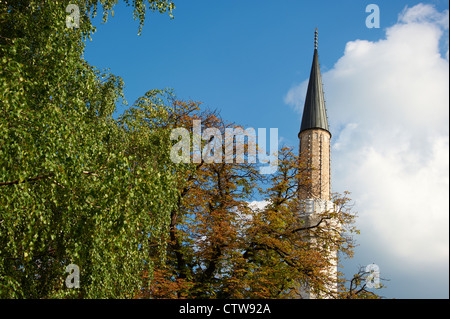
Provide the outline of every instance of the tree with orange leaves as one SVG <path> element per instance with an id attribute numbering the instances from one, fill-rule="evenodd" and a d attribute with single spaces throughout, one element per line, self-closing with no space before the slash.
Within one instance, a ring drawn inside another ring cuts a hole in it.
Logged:
<path id="1" fill-rule="evenodd" d="M 373 297 L 363 286 L 357 295 L 344 287 L 345 280 L 341 279 L 339 291 L 329 291 L 327 283 L 334 278 L 322 270 L 330 265 L 328 250 L 334 250 L 351 257 L 354 245 L 352 234 L 358 233 L 353 224 L 355 216 L 347 206 L 350 200 L 347 192 L 342 195 L 335 194 L 333 201 L 339 209 L 335 211 L 326 211 L 319 215 L 317 224 L 307 225 L 299 213 L 302 208 L 298 196 L 299 187 L 307 187 L 308 180 L 301 158 L 293 154 L 291 148 L 282 148 L 278 155 L 278 169 L 274 174 L 267 176 L 259 174 L 258 164 L 238 160 L 235 155 L 233 163 L 215 162 L 186 163 L 183 170 L 177 171 L 179 190 L 178 204 L 172 211 L 167 234 L 165 255 L 149 253 L 155 266 L 153 274 L 145 274 L 148 278 L 148 286 L 139 291 L 138 298 L 298 298 L 300 286 L 306 283 L 323 298 Z M 217 112 L 200 111 L 199 103 L 174 101 L 174 112 L 170 126 L 175 127 L 186 127 L 191 133 L 194 120 L 200 120 L 204 128 L 216 126 L 224 136 L 226 128 L 237 126 L 221 119 Z M 263 199 L 264 207 L 257 208 L 250 204 L 256 195 Z M 336 220 L 341 227 L 332 230 L 326 220 Z M 247 145 L 244 155 L 247 159 L 252 145 Z M 319 238 L 313 243 L 304 239 L 309 236 Z M 202 141 L 202 149 L 211 139 Z M 236 141 L 230 146 L 236 151 Z M 318 245 L 326 249 L 317 249 Z"/>

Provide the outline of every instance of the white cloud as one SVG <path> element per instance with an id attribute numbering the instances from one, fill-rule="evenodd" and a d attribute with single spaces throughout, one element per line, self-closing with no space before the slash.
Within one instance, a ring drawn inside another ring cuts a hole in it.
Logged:
<path id="1" fill-rule="evenodd" d="M 403 11 L 400 13 L 398 21 L 406 23 L 427 23 L 436 24 L 440 26 L 445 29 L 449 29 L 449 14 L 448 10 L 441 12 L 436 11 L 433 6 L 421 3 L 411 8 L 405 7 Z"/>
<path id="2" fill-rule="evenodd" d="M 249 207 L 250 207 L 252 211 L 257 212 L 263 210 L 269 203 L 269 201 L 263 200 L 261 201 L 255 201 L 249 202 Z"/>
<path id="3" fill-rule="evenodd" d="M 334 191 L 350 190 L 359 213 L 360 243 L 373 247 L 386 254 L 386 258 L 398 258 L 399 263 L 409 262 L 418 265 L 448 264 L 449 236 L 449 84 L 448 40 L 444 36 L 448 31 L 449 11 L 439 12 L 431 5 L 420 4 L 410 8 L 405 8 L 399 15 L 398 23 L 386 29 L 386 38 L 375 42 L 360 40 L 348 42 L 344 53 L 331 70 L 322 74 L 333 141 L 332 162 Z M 302 110 L 307 81 L 290 89 L 285 98 L 285 103 Z M 446 46 L 446 57 L 441 56 L 442 46 Z"/>
<path id="4" fill-rule="evenodd" d="M 300 84 L 295 86 L 290 89 L 284 99 L 285 103 L 293 106 L 297 111 L 301 111 L 302 110 L 304 101 L 306 97 L 306 93 L 307 89 L 308 81 L 305 81 Z"/>

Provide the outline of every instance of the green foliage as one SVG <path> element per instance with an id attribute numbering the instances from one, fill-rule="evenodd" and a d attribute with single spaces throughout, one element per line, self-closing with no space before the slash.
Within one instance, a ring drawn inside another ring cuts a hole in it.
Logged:
<path id="1" fill-rule="evenodd" d="M 143 105 L 139 101 L 123 118 L 116 121 L 112 116 L 118 101 L 122 98 L 123 81 L 119 77 L 99 71 L 83 59 L 84 41 L 95 29 L 89 21 L 96 12 L 98 3 L 102 5 L 105 20 L 117 1 L 54 1 L 9 0 L 0 4 L 0 214 L 0 298 L 46 298 L 73 297 L 77 298 L 132 297 L 142 285 L 140 272 L 152 270 L 152 263 L 146 260 L 149 239 L 159 238 L 166 231 L 171 211 L 176 199 L 172 163 L 169 157 L 170 140 L 168 130 L 156 125 L 164 115 L 164 101 L 157 97 L 171 94 L 163 91 L 152 91 L 148 93 L 154 103 Z M 132 1 L 142 28 L 146 4 L 154 11 L 172 13 L 173 3 L 165 1 Z M 64 282 L 66 276 L 65 267 L 72 262 L 80 267 L 80 289 L 66 289 Z M 69 3 L 76 3 L 80 9 L 80 27 L 71 29 L 66 26 L 66 8 Z"/>

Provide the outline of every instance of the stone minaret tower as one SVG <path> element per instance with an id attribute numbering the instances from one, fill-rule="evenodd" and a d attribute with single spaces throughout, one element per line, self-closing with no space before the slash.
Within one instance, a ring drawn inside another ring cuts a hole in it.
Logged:
<path id="1" fill-rule="evenodd" d="M 300 132 L 298 133 L 299 141 L 299 154 L 303 164 L 306 179 L 299 182 L 299 199 L 302 204 L 300 207 L 300 216 L 306 227 L 314 226 L 320 223 L 321 219 L 318 215 L 324 212 L 329 212 L 335 209 L 335 205 L 331 202 L 330 145 L 331 133 L 329 132 L 327 115 L 318 57 L 317 42 L 317 27 L 315 33 L 315 40 L 313 60 L 301 123 Z M 336 259 L 337 253 L 333 251 L 326 251 L 332 262 L 332 266 L 324 270 L 330 274 L 332 279 L 328 286 L 330 290 L 336 291 L 337 287 L 337 266 Z M 307 285 L 303 285 L 301 289 L 301 297 L 306 299 L 317 298 L 311 291 Z M 325 220 L 322 225 L 327 229 L 338 226 L 333 220 Z M 304 239 L 317 244 L 318 248 L 320 245 L 317 239 L 309 237 Z"/>

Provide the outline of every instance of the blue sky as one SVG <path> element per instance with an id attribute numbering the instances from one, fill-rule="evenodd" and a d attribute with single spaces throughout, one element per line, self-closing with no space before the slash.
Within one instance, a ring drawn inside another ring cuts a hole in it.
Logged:
<path id="1" fill-rule="evenodd" d="M 333 191 L 351 191 L 361 218 L 361 234 L 355 258 L 344 263 L 344 271 L 349 274 L 370 263 L 379 264 L 382 277 L 391 279 L 380 293 L 389 298 L 448 298 L 448 176 L 448 158 L 442 151 L 448 151 L 448 119 L 448 87 L 448 27 L 448 1 L 353 1 L 279 1 L 243 0 L 213 1 L 199 0 L 187 1 L 175 0 L 174 20 L 163 14 L 148 14 L 141 36 L 137 35 L 139 22 L 132 20 L 132 9 L 120 4 L 114 9 L 114 16 L 104 25 L 97 19 L 97 31 L 87 43 L 85 58 L 99 69 L 106 68 L 125 79 L 125 98 L 130 105 L 149 89 L 171 87 L 180 99 L 202 101 L 206 106 L 219 109 L 224 119 L 249 127 L 260 128 L 278 128 L 280 143 L 297 147 L 302 104 L 312 61 L 315 26 L 319 33 L 318 48 L 331 131 L 333 135 L 332 148 Z M 372 2 L 380 7 L 380 28 L 367 28 L 365 8 Z M 426 231 L 422 229 L 424 210 L 431 210 L 432 217 Z M 401 203 L 414 201 L 416 192 L 427 199 L 407 208 Z M 435 119 L 432 130 L 418 121 L 425 116 Z M 420 102 L 421 97 L 428 97 L 433 106 Z M 427 249 L 428 245 L 436 248 L 418 258 Z M 439 203 L 430 208 L 427 204 L 431 201 Z M 385 179 L 376 179 L 384 174 Z"/>
<path id="2" fill-rule="evenodd" d="M 212 107 L 221 109 L 223 116 L 228 119 L 243 120 L 250 125 L 269 127 L 276 119 L 279 129 L 283 127 L 297 129 L 299 119 L 285 113 L 283 98 L 287 89 L 294 83 L 302 81 L 308 76 L 312 57 L 314 28 L 319 27 L 320 60 L 323 71 L 332 66 L 342 53 L 346 42 L 356 38 L 376 39 L 383 34 L 379 30 L 365 28 L 365 1 L 355 5 L 354 1 L 330 1 L 326 2 L 286 1 L 275 5 L 273 1 L 177 1 L 173 21 L 166 15 L 157 14 L 149 15 L 141 36 L 137 35 L 138 23 L 132 20 L 132 9 L 120 3 L 116 8 L 114 17 L 104 25 L 98 24 L 98 30 L 93 37 L 93 42 L 89 43 L 85 55 L 88 61 L 100 68 L 109 67 L 113 73 L 121 76 L 125 80 L 127 101 L 132 102 L 151 88 L 172 87 L 180 98 L 199 100 Z M 389 8 L 384 9 L 382 3 L 381 16 L 382 24 L 392 24 L 406 3 L 385 1 Z M 290 131 L 281 131 L 281 135 L 291 136 Z M 290 117 L 293 122 L 285 123 Z"/>

